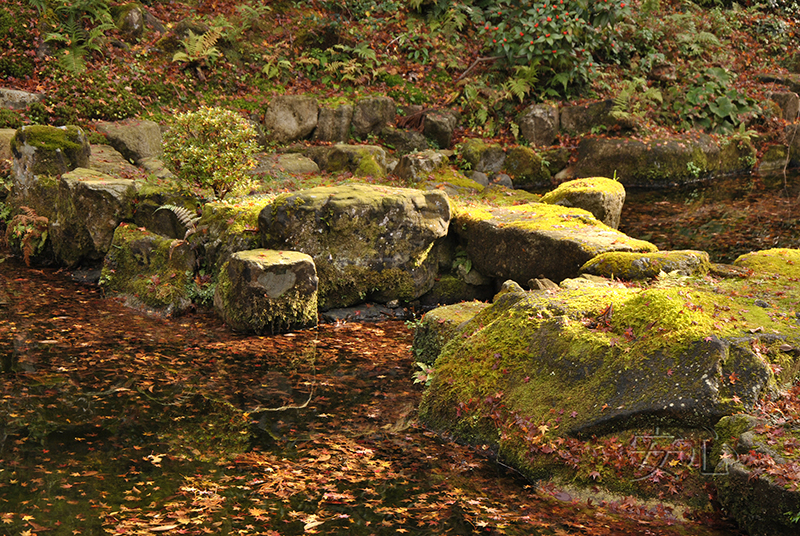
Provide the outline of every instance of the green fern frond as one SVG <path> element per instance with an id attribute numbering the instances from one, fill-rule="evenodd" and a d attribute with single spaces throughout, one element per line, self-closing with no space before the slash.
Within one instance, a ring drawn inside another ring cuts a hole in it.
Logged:
<path id="1" fill-rule="evenodd" d="M 192 230 L 196 228 L 196 226 L 200 219 L 196 214 L 184 207 L 171 204 L 166 204 L 158 207 L 154 212 L 154 214 L 160 210 L 169 210 L 175 215 L 181 225 L 187 228 L 187 230 Z"/>
<path id="2" fill-rule="evenodd" d="M 531 89 L 531 87 L 527 80 L 520 78 L 513 78 L 504 83 L 505 89 L 512 95 L 517 98 L 522 102 Z"/>
<path id="3" fill-rule="evenodd" d="M 213 60 L 220 56 L 220 51 L 214 46 L 222 35 L 223 27 L 214 27 L 203 34 L 196 34 L 191 30 L 188 31 L 188 35 L 182 42 L 186 52 L 176 52 L 173 57 L 173 62 L 197 62 L 205 60 Z"/>

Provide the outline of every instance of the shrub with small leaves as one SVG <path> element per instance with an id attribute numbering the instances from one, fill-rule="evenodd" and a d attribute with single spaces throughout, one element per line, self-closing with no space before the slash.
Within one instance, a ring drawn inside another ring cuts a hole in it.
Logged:
<path id="1" fill-rule="evenodd" d="M 562 96 L 591 79 L 595 70 L 593 54 L 608 58 L 613 58 L 619 45 L 616 39 L 618 30 L 614 24 L 630 10 L 628 0 L 499 0 L 494 3 L 495 9 L 485 11 L 485 22 L 481 29 L 487 40 L 486 47 L 497 55 L 504 56 L 511 65 L 525 64 L 538 66 L 541 81 L 552 96 Z"/>
<path id="2" fill-rule="evenodd" d="M 256 164 L 253 157 L 257 151 L 256 132 L 254 127 L 237 113 L 220 108 L 203 107 L 196 111 L 178 114 L 164 137 L 164 149 L 166 164 L 178 178 L 181 186 L 188 191 L 202 195 L 202 191 L 210 189 L 218 199 L 222 199 L 229 193 L 243 190 L 250 186 L 251 178 L 248 173 Z"/>

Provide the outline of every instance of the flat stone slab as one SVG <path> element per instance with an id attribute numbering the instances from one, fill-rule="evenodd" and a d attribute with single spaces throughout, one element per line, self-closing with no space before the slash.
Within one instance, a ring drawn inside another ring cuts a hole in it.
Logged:
<path id="1" fill-rule="evenodd" d="M 235 252 L 221 270 L 214 300 L 215 308 L 230 327 L 238 331 L 274 334 L 316 326 L 318 322 L 317 309 L 317 292 L 318 280 L 313 260 L 309 255 L 293 251 L 282 251 L 263 249 Z"/>
<path id="2" fill-rule="evenodd" d="M 529 280 L 542 277 L 557 281 L 578 276 L 582 265 L 599 254 L 611 251 L 646 252 L 656 251 L 656 247 L 648 242 L 634 239 L 600 222 L 589 211 L 541 203 L 531 203 L 504 208 L 464 210 L 457 214 L 452 227 L 466 245 L 468 256 L 472 260 L 474 269 L 489 277 L 514 280 L 520 284 L 526 284 Z"/>

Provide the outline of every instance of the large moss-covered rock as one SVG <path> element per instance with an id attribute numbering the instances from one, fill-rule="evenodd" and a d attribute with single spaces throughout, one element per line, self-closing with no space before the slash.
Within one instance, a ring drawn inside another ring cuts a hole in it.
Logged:
<path id="1" fill-rule="evenodd" d="M 584 210 L 540 203 L 533 203 L 502 208 L 474 208 L 461 210 L 454 219 L 453 229 L 466 244 L 466 250 L 475 268 L 488 277 L 514 280 L 523 285 L 532 279 L 544 277 L 556 281 L 577 276 L 582 265 L 598 254 L 610 251 L 655 251 L 656 247 L 647 242 L 633 239 L 601 223 L 591 214 Z"/>
<path id="2" fill-rule="evenodd" d="M 794 277 L 800 277 L 800 249 L 778 248 L 771 249 L 748 253 L 740 256 L 732 263 L 736 266 L 750 269 L 759 272 L 776 273 Z"/>
<path id="3" fill-rule="evenodd" d="M 188 242 L 164 237 L 128 223 L 122 223 L 114 230 L 113 245 L 104 259 L 100 285 L 112 292 L 126 296 L 132 305 L 144 306 L 166 314 L 177 314 L 187 309 L 191 304 L 189 292 L 195 270 L 196 256 Z"/>
<path id="4" fill-rule="evenodd" d="M 352 184 L 335 187 L 319 187 L 279 196 L 260 213 L 258 221 L 263 247 L 273 249 L 293 249 L 313 256 L 320 279 L 320 308 L 344 307 L 367 300 L 386 302 L 396 299 L 408 301 L 419 297 L 432 287 L 438 266 L 437 259 L 429 255 L 436 240 L 446 235 L 450 218 L 450 207 L 446 195 L 439 191 L 423 192 L 418 190 Z"/>
<path id="5" fill-rule="evenodd" d="M 425 421 L 436 428 L 482 435 L 472 440 L 497 442 L 496 429 L 471 429 L 472 415 L 458 414 L 459 405 L 502 392 L 504 405 L 512 415 L 546 421 L 551 429 L 558 425 L 557 435 L 587 436 L 647 425 L 695 427 L 712 426 L 720 417 L 754 406 L 762 396 L 772 393 L 784 379 L 776 380 L 770 359 L 793 368 L 797 357 L 782 351 L 775 338 L 754 336 L 745 326 L 763 322 L 765 315 L 745 297 L 721 295 L 709 289 L 664 286 L 644 289 L 618 288 L 589 288 L 551 292 L 526 292 L 510 290 L 496 297 L 494 303 L 457 328 L 435 361 L 435 380 L 423 397 L 420 413 Z M 726 323 L 719 318 L 720 307 L 739 311 L 743 324 Z M 785 329 L 787 323 L 777 320 L 768 328 Z M 570 417 L 557 418 L 551 408 Z M 767 346 L 775 346 L 775 353 L 766 350 Z"/>
<path id="6" fill-rule="evenodd" d="M 318 280 L 314 263 L 309 255 L 292 251 L 281 251 L 257 249 L 234 253 L 221 269 L 214 299 L 215 308 L 228 325 L 238 331 L 273 334 L 317 326 L 317 294 Z"/>
<path id="7" fill-rule="evenodd" d="M 621 212 L 626 196 L 624 187 L 620 182 L 602 177 L 593 177 L 565 182 L 543 196 L 540 202 L 570 207 L 577 207 L 591 212 L 598 220 L 615 229 L 619 226 Z"/>
<path id="8" fill-rule="evenodd" d="M 54 127 L 50 126 L 34 125 L 20 127 L 11 141 L 11 151 L 13 155 L 14 181 L 14 188 L 17 195 L 25 196 L 27 191 L 33 187 L 33 183 L 41 176 L 55 177 L 79 167 L 86 167 L 89 162 L 91 149 L 84 132 L 77 126 Z"/>
<path id="9" fill-rule="evenodd" d="M 611 278 L 612 277 L 625 280 L 653 279 L 662 272 L 668 273 L 673 271 L 684 276 L 702 276 L 709 272 L 711 265 L 707 252 L 689 250 L 675 251 L 642 253 L 622 252 L 610 252 L 601 254 L 587 262 L 580 270 L 585 273 Z"/>
<path id="10" fill-rule="evenodd" d="M 578 160 L 573 171 L 577 177 L 589 177 L 596 176 L 615 177 L 627 187 L 632 186 L 663 187 L 683 184 L 719 171 L 720 167 L 720 148 L 709 135 L 701 134 L 694 137 L 642 141 L 637 139 L 586 137 L 578 143 Z"/>

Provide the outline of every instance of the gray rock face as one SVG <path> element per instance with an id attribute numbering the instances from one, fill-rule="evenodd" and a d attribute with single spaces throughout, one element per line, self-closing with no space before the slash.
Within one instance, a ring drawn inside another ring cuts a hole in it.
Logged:
<path id="1" fill-rule="evenodd" d="M 352 184 L 336 187 L 320 187 L 279 196 L 260 213 L 258 221 L 263 247 L 274 249 L 292 249 L 312 255 L 317 268 L 320 280 L 320 306 L 323 310 L 336 307 L 345 307 L 368 300 L 385 303 L 395 299 L 409 301 L 422 295 L 432 287 L 439 263 L 434 255 L 429 255 L 436 240 L 446 235 L 450 218 L 450 208 L 446 195 L 439 191 L 425 192 L 417 190 Z"/>
<path id="2" fill-rule="evenodd" d="M 426 113 L 423 125 L 423 135 L 434 142 L 441 149 L 448 149 L 451 145 L 454 132 L 458 124 L 458 117 L 456 113 L 449 110 L 434 110 Z"/>
<path id="3" fill-rule="evenodd" d="M 397 111 L 397 107 L 395 101 L 389 97 L 372 97 L 361 100 L 356 104 L 352 120 L 353 134 L 358 138 L 363 138 L 372 133 L 378 133 L 389 124 L 394 121 Z"/>
<path id="4" fill-rule="evenodd" d="M 647 242 L 633 239 L 599 222 L 588 211 L 545 204 L 533 204 L 504 208 L 498 208 L 479 214 L 459 213 L 455 219 L 453 228 L 466 245 L 467 252 L 475 267 L 486 276 L 503 279 L 511 279 L 521 284 L 525 284 L 532 279 L 545 277 L 555 281 L 577 276 L 582 265 L 600 253 L 608 251 L 655 251 L 656 247 Z"/>
<path id="5" fill-rule="evenodd" d="M 7 108 L 13 110 L 25 110 L 30 104 L 44 101 L 45 95 L 40 93 L 34 93 L 18 90 L 4 88 L 0 88 L 0 108 Z"/>
<path id="6" fill-rule="evenodd" d="M 11 150 L 13 155 L 14 183 L 15 195 L 25 196 L 39 176 L 55 177 L 77 168 L 88 166 L 91 149 L 84 132 L 77 126 L 56 127 L 35 125 L 19 128 L 11 142 Z"/>
<path id="7" fill-rule="evenodd" d="M 421 152 L 429 149 L 428 139 L 423 134 L 416 130 L 409 130 L 387 127 L 380 131 L 380 135 L 385 144 L 393 147 L 396 155 L 399 156 L 414 152 Z"/>
<path id="8" fill-rule="evenodd" d="M 152 121 L 135 119 L 131 118 L 116 122 L 99 121 L 96 125 L 98 131 L 106 136 L 110 144 L 126 158 L 132 162 L 139 164 L 143 160 L 149 158 L 160 158 L 163 154 L 161 133 L 159 125 Z"/>
<path id="9" fill-rule="evenodd" d="M 665 187 L 694 181 L 703 176 L 716 171 L 720 168 L 720 147 L 709 136 L 701 134 L 695 138 L 654 140 L 646 142 L 635 139 L 623 138 L 583 138 L 578 145 L 578 160 L 573 170 L 577 177 L 615 177 L 627 187 L 632 186 Z"/>
<path id="10" fill-rule="evenodd" d="M 617 124 L 617 121 L 609 114 L 613 108 L 613 100 L 605 100 L 582 105 L 568 106 L 562 107 L 560 111 L 560 129 L 571 134 L 580 134 L 588 132 L 597 127 L 611 127 Z"/>
<path id="11" fill-rule="evenodd" d="M 559 111 L 557 107 L 543 104 L 536 104 L 527 108 L 522 114 L 519 119 L 519 126 L 521 135 L 533 145 L 546 146 L 552 145 L 555 140 L 559 130 Z"/>
<path id="12" fill-rule="evenodd" d="M 610 227 L 615 229 L 619 227 L 620 217 L 626 195 L 624 187 L 620 182 L 601 177 L 579 179 L 563 183 L 554 190 L 542 196 L 541 202 L 563 206 L 580 208 L 591 212 L 597 219 Z"/>
<path id="13" fill-rule="evenodd" d="M 403 179 L 418 181 L 425 179 L 427 175 L 444 166 L 449 162 L 447 156 L 438 151 L 428 150 L 423 152 L 408 154 L 402 157 L 394 170 L 394 174 Z"/>
<path id="14" fill-rule="evenodd" d="M 289 142 L 307 138 L 312 134 L 318 123 L 319 108 L 315 98 L 298 95 L 289 95 L 287 96 L 279 96 L 272 100 L 265 114 L 264 121 L 264 127 L 269 138 L 281 143 Z"/>
<path id="15" fill-rule="evenodd" d="M 318 121 L 312 136 L 314 140 L 346 143 L 349 139 L 350 135 L 350 129 L 354 111 L 354 106 L 347 104 L 342 104 L 335 108 L 323 107 L 319 109 Z"/>
<path id="16" fill-rule="evenodd" d="M 767 98 L 778 104 L 781 109 L 783 119 L 790 122 L 796 121 L 800 112 L 800 97 L 798 97 L 797 93 L 785 91 L 783 92 L 770 92 L 766 94 Z"/>
<path id="17" fill-rule="evenodd" d="M 55 256 L 58 262 L 67 266 L 75 266 L 82 263 L 92 264 L 101 261 L 111 247 L 115 230 L 121 221 L 132 219 L 135 189 L 133 180 L 115 178 L 105 174 L 84 168 L 79 168 L 69 173 L 65 174 L 59 182 L 55 213 L 50 219 L 50 232 Z"/>
<path id="18" fill-rule="evenodd" d="M 278 251 L 262 249 L 234 253 L 221 271 L 214 299 L 215 308 L 229 326 L 238 331 L 273 334 L 317 326 L 317 294 L 318 280 L 314 263 L 309 255 L 292 251 Z"/>
<path id="19" fill-rule="evenodd" d="M 132 178 L 142 174 L 141 170 L 132 164 L 118 151 L 109 145 L 91 145 L 91 154 L 88 166 L 91 169 L 122 178 Z"/>

